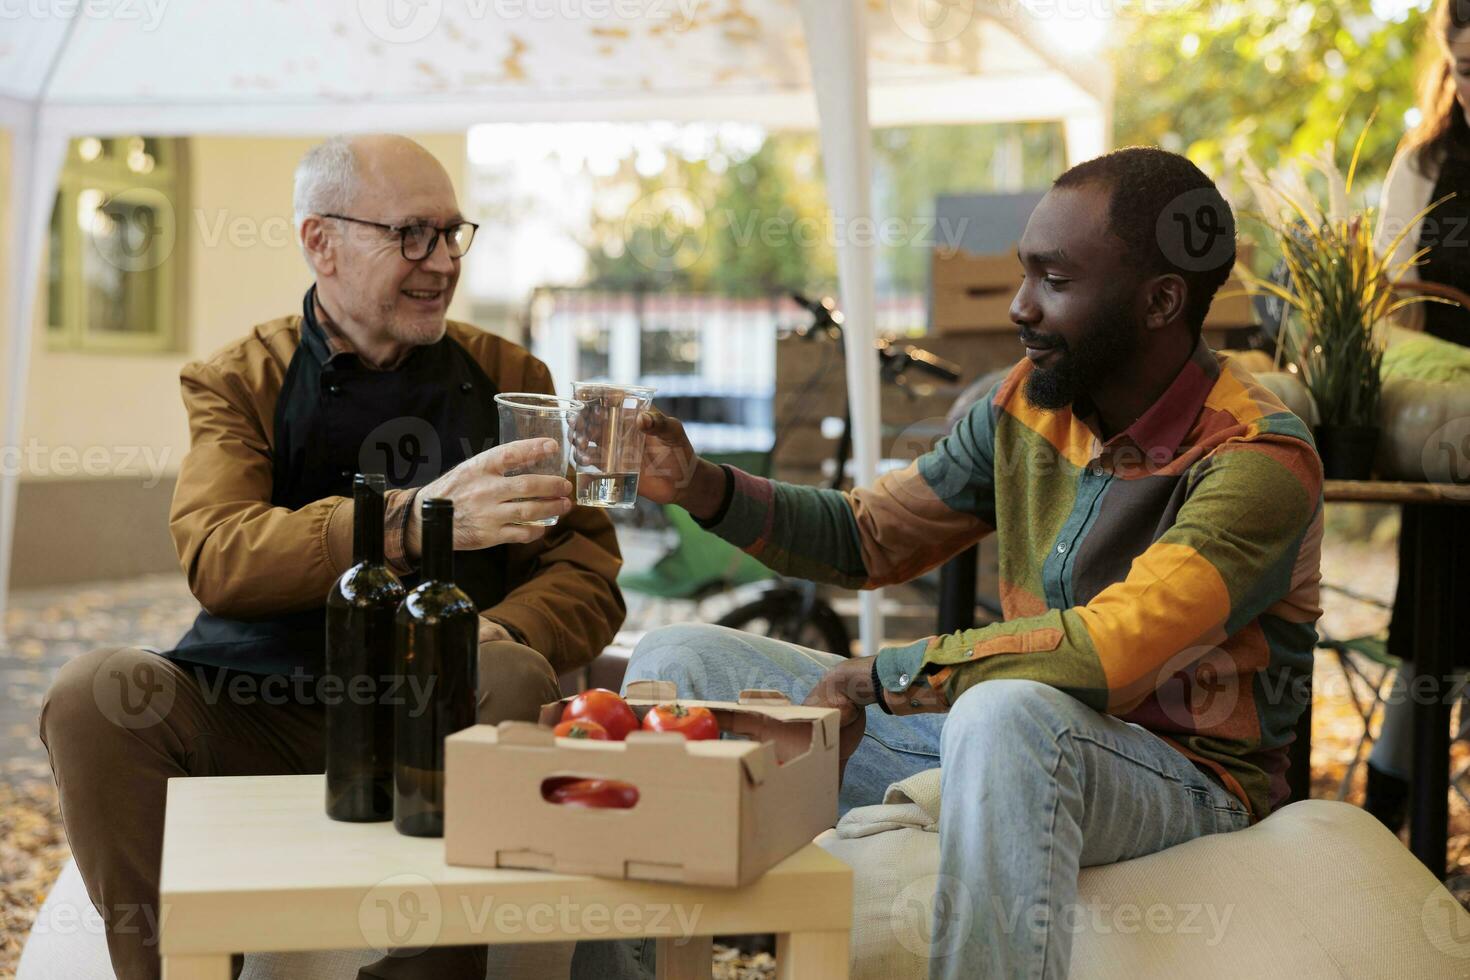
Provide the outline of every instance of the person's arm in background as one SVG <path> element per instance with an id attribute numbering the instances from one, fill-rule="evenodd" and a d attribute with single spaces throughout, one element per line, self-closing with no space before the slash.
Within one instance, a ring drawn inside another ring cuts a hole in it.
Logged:
<path id="1" fill-rule="evenodd" d="M 1389 254 L 1390 270 L 1398 273 L 1397 282 L 1410 287 L 1420 282 L 1417 265 L 1404 266 L 1418 249 L 1423 223 L 1420 213 L 1430 203 L 1435 181 L 1418 171 L 1418 151 L 1408 147 L 1397 153 L 1386 176 L 1380 198 L 1374 244 L 1380 254 Z M 1415 330 L 1422 329 L 1425 315 L 1421 304 L 1415 303 L 1398 310 L 1393 317 L 1400 326 Z"/>

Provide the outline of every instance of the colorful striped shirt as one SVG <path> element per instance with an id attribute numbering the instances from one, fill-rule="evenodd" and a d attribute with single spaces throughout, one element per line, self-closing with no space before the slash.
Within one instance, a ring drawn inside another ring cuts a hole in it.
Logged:
<path id="1" fill-rule="evenodd" d="M 1200 343 L 1170 386 L 1130 428 L 1104 441 L 1088 402 L 1052 412 L 1033 407 L 1022 394 L 1032 365 L 1022 360 L 935 448 L 903 470 L 849 493 L 777 483 L 734 470 L 726 506 L 707 526 L 778 572 L 853 588 L 875 588 L 915 578 L 993 532 L 998 535 L 1002 623 L 880 650 L 877 666 L 882 686 L 896 694 L 928 683 L 946 706 L 986 679 L 1015 678 L 1040 681 L 1156 734 L 1216 777 L 1260 819 L 1286 797 L 1287 749 L 1308 693 L 1316 631 L 1322 522 L 1322 468 L 1305 424 L 1249 373 Z"/>

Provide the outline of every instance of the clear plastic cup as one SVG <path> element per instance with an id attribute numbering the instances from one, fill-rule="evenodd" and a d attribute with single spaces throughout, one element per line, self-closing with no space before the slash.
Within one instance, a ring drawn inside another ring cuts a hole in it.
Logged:
<path id="1" fill-rule="evenodd" d="M 500 444 L 533 439 L 551 439 L 557 443 L 560 451 L 548 455 L 527 466 L 508 472 L 506 476 L 527 475 L 565 476 L 569 467 L 571 454 L 570 426 L 583 410 L 583 404 L 575 400 L 537 393 L 508 393 L 495 395 L 499 418 Z M 521 525 L 540 526 L 555 525 L 560 518 L 554 516 L 540 520 L 514 522 Z"/>
<path id="2" fill-rule="evenodd" d="M 651 405 L 656 388 L 614 384 L 607 382 L 575 382 L 573 397 L 584 406 L 574 425 L 574 458 L 576 466 L 576 500 L 579 505 L 612 509 L 629 509 L 635 506 L 644 445 L 644 433 L 637 423 L 639 415 Z"/>

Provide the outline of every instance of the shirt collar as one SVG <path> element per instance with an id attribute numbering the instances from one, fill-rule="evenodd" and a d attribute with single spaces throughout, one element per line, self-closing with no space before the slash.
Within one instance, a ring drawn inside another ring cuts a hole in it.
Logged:
<path id="1" fill-rule="evenodd" d="M 1148 455 L 1165 452 L 1174 455 L 1195 423 L 1202 408 L 1220 373 L 1219 365 L 1213 353 L 1201 337 L 1173 382 L 1148 410 L 1123 433 Z"/>
<path id="2" fill-rule="evenodd" d="M 307 291 L 303 300 L 302 323 L 302 343 L 321 364 L 325 365 L 341 352 L 333 349 L 317 314 L 316 287 L 314 283 Z"/>
<path id="3" fill-rule="evenodd" d="M 1220 367 L 1213 352 L 1201 336 L 1188 359 L 1169 386 L 1149 408 L 1126 429 L 1101 444 L 1100 448 L 1113 449 L 1127 439 L 1149 459 L 1172 459 L 1195 423 L 1202 408 L 1220 373 Z M 1096 412 L 1089 399 L 1082 399 L 1076 407 L 1076 417 L 1097 434 Z"/>
<path id="4" fill-rule="evenodd" d="M 313 351 L 324 365 L 333 364 L 339 357 L 351 357 L 363 366 L 373 370 L 391 371 L 399 367 L 414 349 L 407 350 L 397 362 L 382 368 L 375 368 L 363 361 L 357 355 L 351 342 L 336 326 L 317 301 L 315 283 L 305 295 L 303 314 L 304 332 L 311 335 Z"/>

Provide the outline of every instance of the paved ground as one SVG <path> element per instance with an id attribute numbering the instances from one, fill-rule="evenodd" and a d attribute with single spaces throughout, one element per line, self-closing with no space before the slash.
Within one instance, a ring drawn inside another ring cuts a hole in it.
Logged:
<path id="1" fill-rule="evenodd" d="M 42 696 L 56 670 L 68 660 L 91 649 L 111 645 L 136 645 L 166 648 L 182 635 L 198 609 L 181 576 L 169 575 L 82 586 L 13 593 L 6 616 L 8 642 L 0 643 L 0 755 L 9 771 L 31 772 L 45 756 L 35 726 Z"/>

